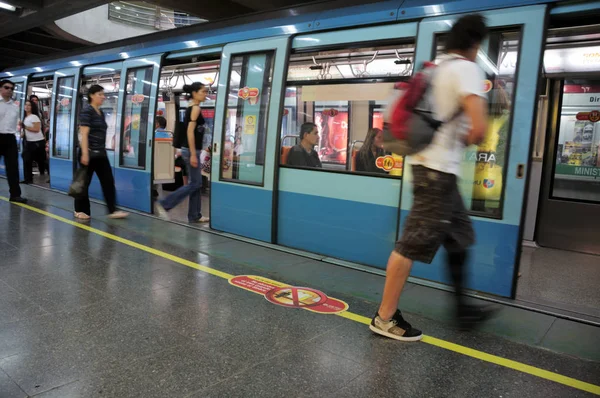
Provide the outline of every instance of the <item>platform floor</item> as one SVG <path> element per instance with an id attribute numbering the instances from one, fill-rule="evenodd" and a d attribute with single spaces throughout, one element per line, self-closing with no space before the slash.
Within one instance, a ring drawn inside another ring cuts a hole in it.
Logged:
<path id="1" fill-rule="evenodd" d="M 451 295 L 443 291 L 410 284 L 402 296 L 406 317 L 428 335 L 421 343 L 402 343 L 374 336 L 366 325 L 376 308 L 384 278 L 341 267 L 136 214 L 125 220 L 106 220 L 103 206 L 93 204 L 93 221 L 83 224 L 73 221 L 69 197 L 34 187 L 23 187 L 24 195 L 32 199 L 28 207 L 0 201 L 0 397 L 275 397 L 284 396 L 297 397 L 582 397 L 600 395 L 600 334 L 597 328 L 510 307 L 502 307 L 498 317 L 477 332 L 459 333 L 450 314 Z M 348 310 L 338 315 L 326 315 L 272 304 L 259 294 L 231 285 L 229 277 L 252 274 L 290 285 L 314 288 L 349 304 Z M 7 197 L 6 182 L 0 180 L 0 199 Z"/>

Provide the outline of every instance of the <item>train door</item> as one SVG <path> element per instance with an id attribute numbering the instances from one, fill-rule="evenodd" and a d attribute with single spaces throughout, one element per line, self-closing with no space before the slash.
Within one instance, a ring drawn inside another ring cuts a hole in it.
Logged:
<path id="1" fill-rule="evenodd" d="M 122 110 L 122 96 L 119 95 L 121 85 L 121 74 L 123 62 L 91 66 L 84 68 L 82 74 L 80 88 L 78 92 L 78 97 L 76 119 L 78 122 L 81 109 L 88 104 L 87 91 L 92 85 L 97 84 L 104 88 L 105 100 L 101 108 L 104 114 L 108 126 L 107 130 L 106 145 L 106 149 L 109 161 L 113 169 L 113 175 L 115 175 L 116 152 L 115 148 L 121 125 Z M 95 199 L 104 200 L 99 180 L 94 176 L 89 188 L 89 196 Z M 77 159 L 79 151 L 79 141 L 76 136 L 74 148 L 74 155 Z M 117 193 L 117 199 L 121 205 L 119 195 Z"/>
<path id="2" fill-rule="evenodd" d="M 37 100 L 36 107 L 37 105 L 38 115 L 41 121 L 42 132 L 46 138 L 46 140 L 49 140 L 50 121 L 50 112 L 53 88 L 54 80 L 53 73 L 49 74 L 33 75 L 28 82 L 26 94 L 26 98 L 29 99 Z M 33 170 L 33 184 L 44 187 L 50 187 L 49 174 L 45 175 L 41 175 L 39 165 L 35 164 Z M 43 170 L 48 168 L 42 167 Z"/>
<path id="3" fill-rule="evenodd" d="M 254 40 L 226 45 L 222 53 L 216 112 L 214 141 L 212 157 L 211 212 L 211 228 L 233 233 L 268 242 L 273 242 L 274 205 L 273 197 L 277 134 L 281 124 L 280 113 L 284 96 L 283 85 L 289 42 L 289 37 Z"/>
<path id="4" fill-rule="evenodd" d="M 490 108 L 490 124 L 484 143 L 467 151 L 462 166 L 460 188 L 467 208 L 471 214 L 478 241 L 471 252 L 468 285 L 471 289 L 507 297 L 514 297 L 521 247 L 522 226 L 527 168 L 530 155 L 530 144 L 535 115 L 535 105 L 542 50 L 546 5 L 489 11 L 484 13 L 491 31 L 476 60 L 488 76 L 482 85 L 488 93 Z M 417 47 L 417 65 L 436 56 L 431 50 L 443 51 L 444 34 L 449 30 L 455 17 L 428 18 L 420 23 Z M 443 282 L 449 281 L 444 264 L 444 254 L 440 251 L 431 265 L 415 263 L 412 276 Z M 411 206 L 412 199 L 411 184 L 404 183 L 402 192 L 400 232 Z M 405 176 L 406 182 L 411 180 L 410 167 L 406 169 Z"/>
<path id="5" fill-rule="evenodd" d="M 64 192 L 68 190 L 71 183 L 75 164 L 74 150 L 77 138 L 76 129 L 76 115 L 80 75 L 80 68 L 58 70 L 54 75 L 52 98 L 50 112 L 50 139 L 49 143 L 50 169 L 50 187 Z"/>
<path id="6" fill-rule="evenodd" d="M 9 79 L 15 84 L 13 95 L 13 99 L 20 108 L 20 120 L 24 119 L 23 118 L 24 106 L 27 82 L 27 77 L 14 77 Z M 22 180 L 24 176 L 23 173 L 23 162 L 22 157 L 23 147 L 23 143 L 21 139 L 20 132 L 17 132 L 16 137 L 18 146 L 19 156 L 18 155 L 20 180 Z M 6 176 L 6 170 L 4 160 L 4 156 L 0 160 L 0 175 Z"/>
<path id="7" fill-rule="evenodd" d="M 160 72 L 161 56 L 154 56 L 141 59 L 133 59 L 124 61 L 120 78 L 120 88 L 123 98 L 119 109 L 122 113 L 119 126 L 121 131 L 115 134 L 115 181 L 117 192 L 117 203 L 121 206 L 149 213 L 152 212 L 152 148 Z"/>
<path id="8" fill-rule="evenodd" d="M 210 157 L 213 140 L 215 110 L 220 61 L 220 49 L 211 48 L 201 50 L 191 53 L 169 55 L 162 66 L 157 115 L 166 118 L 166 132 L 174 135 L 176 130 L 180 133 L 185 133 L 185 112 L 188 105 L 188 97 L 183 91 L 184 85 L 199 82 L 209 87 L 209 94 L 205 102 L 201 104 L 201 112 L 205 122 L 205 131 L 202 146 L 203 150 L 202 165 L 202 214 L 208 216 L 210 212 L 210 172 L 211 162 Z M 158 158 L 155 151 L 154 166 L 154 172 L 159 164 L 174 164 L 174 178 L 167 181 L 157 181 L 156 193 L 162 199 L 181 186 L 187 183 L 187 171 L 179 149 L 174 152 L 175 159 L 169 162 Z M 184 200 L 180 205 L 170 211 L 169 215 L 171 219 L 184 223 L 188 223 L 188 200 Z"/>

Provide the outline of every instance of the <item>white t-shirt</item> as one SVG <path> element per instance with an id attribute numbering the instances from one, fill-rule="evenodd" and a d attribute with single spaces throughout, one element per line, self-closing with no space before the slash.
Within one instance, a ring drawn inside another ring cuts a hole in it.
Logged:
<path id="1" fill-rule="evenodd" d="M 37 115 L 31 114 L 24 119 L 24 123 L 26 135 L 26 140 L 29 142 L 33 142 L 45 140 L 45 138 L 41 130 L 38 132 L 33 132 L 28 129 L 33 127 L 34 123 L 42 123 Z M 40 127 L 41 129 L 41 124 Z"/>
<path id="2" fill-rule="evenodd" d="M 445 121 L 450 119 L 455 115 L 459 108 L 463 98 L 473 94 L 486 97 L 483 88 L 485 76 L 480 67 L 475 63 L 465 59 L 447 60 L 451 58 L 461 58 L 457 55 L 451 54 L 446 54 L 435 60 L 438 65 L 433 78 L 430 98 L 435 117 L 439 120 Z M 458 175 L 460 170 L 460 164 L 464 154 L 466 136 L 471 127 L 469 118 L 464 114 L 441 126 L 436 133 L 431 144 L 426 148 L 408 159 L 409 164 L 420 165 L 442 172 Z"/>
<path id="3" fill-rule="evenodd" d="M 20 110 L 18 102 L 12 100 L 6 101 L 0 96 L 0 134 L 16 134 Z"/>

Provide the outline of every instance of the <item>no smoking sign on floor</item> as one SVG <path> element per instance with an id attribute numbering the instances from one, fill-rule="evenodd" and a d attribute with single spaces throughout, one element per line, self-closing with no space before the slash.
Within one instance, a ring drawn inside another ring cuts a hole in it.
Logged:
<path id="1" fill-rule="evenodd" d="M 285 307 L 305 309 L 312 312 L 327 314 L 337 314 L 346 311 L 349 306 L 343 301 L 328 296 L 324 293 L 315 289 L 304 287 L 295 287 L 265 278 L 254 276 L 237 276 L 230 279 L 229 283 L 233 285 L 262 295 L 271 303 Z"/>

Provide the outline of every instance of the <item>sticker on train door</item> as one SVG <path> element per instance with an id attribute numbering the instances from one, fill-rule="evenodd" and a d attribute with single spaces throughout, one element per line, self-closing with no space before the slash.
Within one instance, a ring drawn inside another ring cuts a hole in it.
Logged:
<path id="1" fill-rule="evenodd" d="M 229 283 L 233 285 L 262 295 L 270 302 L 274 304 L 290 308 L 304 309 L 313 312 L 324 314 L 338 314 L 345 311 L 349 308 L 348 304 L 343 301 L 330 297 L 318 290 L 310 288 L 292 286 L 265 278 L 256 276 L 237 276 L 230 279 Z"/>

